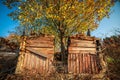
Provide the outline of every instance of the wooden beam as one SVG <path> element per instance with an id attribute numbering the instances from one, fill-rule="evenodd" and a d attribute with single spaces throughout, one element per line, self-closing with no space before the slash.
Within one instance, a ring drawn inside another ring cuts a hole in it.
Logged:
<path id="1" fill-rule="evenodd" d="M 30 48 L 27 48 L 25 49 L 36 54 L 46 58 L 48 57 L 48 55 L 40 52 L 34 49 Z"/>
<path id="2" fill-rule="evenodd" d="M 77 54 L 75 53 L 79 54 L 83 53 L 86 54 L 90 53 L 91 54 L 96 54 L 96 51 L 92 50 L 76 50 L 78 51 L 74 50 L 69 50 L 69 53 L 73 54 Z"/>
<path id="3" fill-rule="evenodd" d="M 74 43 L 69 45 L 71 46 L 69 47 L 78 47 L 91 48 L 95 48 L 97 46 L 94 44 L 82 43 Z"/>
<path id="4" fill-rule="evenodd" d="M 54 46 L 53 45 L 45 44 L 37 44 L 39 45 L 35 44 L 29 44 L 31 45 L 26 45 L 26 47 L 37 48 L 54 48 Z"/>
<path id="5" fill-rule="evenodd" d="M 71 39 L 71 43 L 89 43 L 93 44 L 94 42 L 94 41 L 82 40 L 75 39 Z"/>
<path id="6" fill-rule="evenodd" d="M 96 51 L 96 48 L 89 48 L 77 47 L 69 47 L 69 50 L 91 50 Z"/>

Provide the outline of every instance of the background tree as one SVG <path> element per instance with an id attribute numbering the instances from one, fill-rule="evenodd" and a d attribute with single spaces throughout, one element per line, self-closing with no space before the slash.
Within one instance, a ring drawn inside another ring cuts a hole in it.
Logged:
<path id="1" fill-rule="evenodd" d="M 65 53 L 65 49 L 67 45 L 68 39 L 68 37 L 75 34 L 82 33 L 86 32 L 88 28 L 91 30 L 93 30 L 97 28 L 100 20 L 109 15 L 110 9 L 110 7 L 114 4 L 113 0 L 106 0 L 108 1 L 100 0 L 5 0 L 4 3 L 5 4 L 10 8 L 15 8 L 13 9 L 15 10 L 8 15 L 12 17 L 12 19 L 17 20 L 20 22 L 20 25 L 24 26 L 26 30 L 25 30 L 28 34 L 28 36 L 31 31 L 36 33 L 37 34 L 41 33 L 46 34 L 53 35 L 55 36 L 56 44 L 59 43 L 57 46 L 59 46 L 58 48 L 60 52 Z"/>
<path id="2" fill-rule="evenodd" d="M 106 47 L 105 52 L 104 50 L 105 55 L 106 59 L 105 57 L 107 63 L 108 69 L 108 74 L 107 72 L 108 77 L 109 77 L 114 80 L 115 78 L 115 80 L 119 80 L 120 78 L 120 66 L 119 68 L 120 64 L 120 34 L 112 36 L 109 38 L 105 38 L 103 44 L 104 42 L 104 47 Z"/>

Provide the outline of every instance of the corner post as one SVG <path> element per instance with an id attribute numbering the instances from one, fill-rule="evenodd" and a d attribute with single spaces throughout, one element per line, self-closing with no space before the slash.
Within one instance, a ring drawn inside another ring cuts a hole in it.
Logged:
<path id="1" fill-rule="evenodd" d="M 26 36 L 21 36 L 21 37 L 20 50 L 18 58 L 17 66 L 16 67 L 15 74 L 20 74 L 23 70 L 23 64 L 25 51 L 26 43 Z"/>

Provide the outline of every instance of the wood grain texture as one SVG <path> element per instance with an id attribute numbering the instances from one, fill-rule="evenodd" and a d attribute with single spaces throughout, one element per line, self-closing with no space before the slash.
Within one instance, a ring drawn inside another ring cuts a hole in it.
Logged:
<path id="1" fill-rule="evenodd" d="M 87 73 L 90 74 L 95 74 L 99 73 L 98 70 L 97 61 L 96 56 L 97 55 L 93 54 L 92 55 L 88 53 L 89 54 L 83 54 L 85 53 L 79 54 L 71 54 L 73 53 L 69 54 L 68 59 L 68 72 L 75 74 Z"/>

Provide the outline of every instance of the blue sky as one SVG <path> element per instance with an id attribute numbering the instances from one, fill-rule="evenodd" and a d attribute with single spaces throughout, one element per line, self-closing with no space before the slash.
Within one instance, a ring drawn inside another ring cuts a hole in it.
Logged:
<path id="1" fill-rule="evenodd" d="M 120 2 L 117 2 L 114 7 L 111 8 L 111 13 L 110 18 L 104 18 L 100 23 L 98 28 L 92 32 L 92 36 L 95 36 L 101 38 L 108 37 L 114 34 L 116 32 L 114 30 L 120 27 Z M 9 31 L 13 31 L 16 26 L 18 25 L 17 21 L 13 21 L 9 16 L 6 15 L 12 11 L 10 10 L 5 6 L 1 3 L 1 0 L 0 1 L 0 36 L 5 37 L 9 35 Z"/>
<path id="2" fill-rule="evenodd" d="M 9 10 L 6 6 L 1 3 L 1 0 L 0 1 L 0 36 L 5 37 L 9 35 L 9 31 L 14 31 L 12 30 L 16 27 L 14 26 L 17 26 L 17 22 L 12 20 L 8 15 L 9 12 L 10 14 L 11 10 Z"/>
<path id="3" fill-rule="evenodd" d="M 95 30 L 92 32 L 92 36 L 94 36 L 102 38 L 109 37 L 115 34 L 115 29 L 116 31 L 119 27 L 120 29 L 120 2 L 117 2 L 111 9 L 111 10 L 109 18 L 105 18 L 101 21 L 100 22 L 99 27 Z"/>

